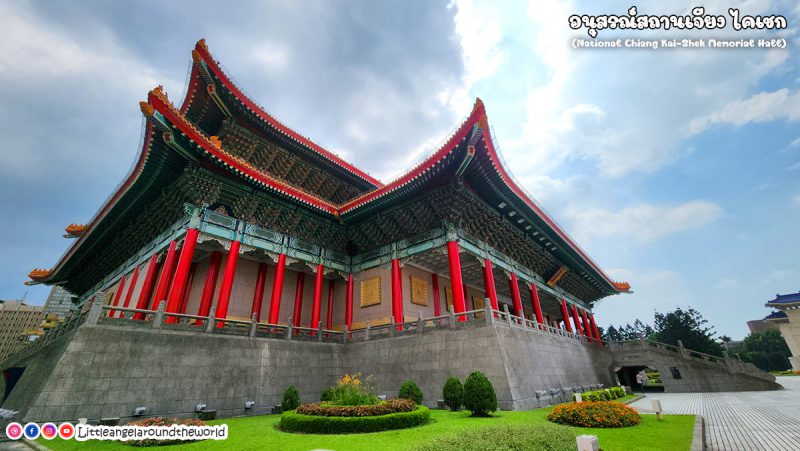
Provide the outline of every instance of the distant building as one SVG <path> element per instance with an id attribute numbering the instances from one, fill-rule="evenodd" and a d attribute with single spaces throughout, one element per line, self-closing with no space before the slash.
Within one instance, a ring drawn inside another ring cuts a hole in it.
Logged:
<path id="1" fill-rule="evenodd" d="M 774 300 L 767 302 L 766 306 L 775 308 L 780 311 L 768 316 L 766 320 L 776 324 L 785 340 L 792 354 L 790 360 L 793 371 L 800 371 L 800 292 L 784 295 L 777 294 Z"/>
<path id="2" fill-rule="evenodd" d="M 53 286 L 44 306 L 43 312 L 46 314 L 55 314 L 64 319 L 75 306 L 72 301 L 73 297 L 71 293 L 59 286 Z"/>
<path id="3" fill-rule="evenodd" d="M 0 363 L 4 360 L 18 348 L 22 345 L 21 336 L 27 331 L 39 328 L 43 319 L 42 306 L 32 306 L 20 301 L 0 301 Z"/>
<path id="4" fill-rule="evenodd" d="M 769 330 L 779 331 L 778 322 L 787 318 L 787 315 L 781 311 L 773 311 L 771 314 L 760 320 L 752 320 L 747 322 L 750 333 L 763 333 Z"/>

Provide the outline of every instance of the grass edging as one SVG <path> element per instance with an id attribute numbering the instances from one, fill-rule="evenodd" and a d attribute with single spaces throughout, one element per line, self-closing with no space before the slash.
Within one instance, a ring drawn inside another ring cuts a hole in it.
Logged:
<path id="1" fill-rule="evenodd" d="M 646 397 L 646 395 L 637 395 L 632 398 L 621 402 L 624 404 L 630 404 Z"/>
<path id="2" fill-rule="evenodd" d="M 279 423 L 280 430 L 287 432 L 323 434 L 340 434 L 378 432 L 388 430 L 408 428 L 425 424 L 430 421 L 430 411 L 426 406 L 418 405 L 415 410 L 408 412 L 399 412 L 374 416 L 352 417 L 321 416 L 300 414 L 293 411 L 284 412 Z"/>

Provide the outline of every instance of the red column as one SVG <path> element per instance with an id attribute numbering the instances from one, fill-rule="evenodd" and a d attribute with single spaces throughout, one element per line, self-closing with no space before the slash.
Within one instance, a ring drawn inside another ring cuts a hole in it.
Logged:
<path id="1" fill-rule="evenodd" d="M 461 313 L 465 311 L 465 301 L 463 289 L 463 285 L 458 244 L 456 241 L 449 241 L 447 244 L 451 285 L 453 306 L 455 313 Z M 466 319 L 465 315 L 461 315 L 458 320 L 461 321 L 465 321 Z"/>
<path id="2" fill-rule="evenodd" d="M 591 327 L 588 321 L 587 314 L 585 310 L 581 309 L 581 314 L 582 322 L 584 330 L 584 335 L 590 339 L 589 342 L 593 341 L 593 333 L 591 329 Z"/>
<path id="3" fill-rule="evenodd" d="M 524 312 L 521 301 L 521 297 L 519 289 L 518 280 L 516 274 L 512 272 L 511 277 L 509 283 L 513 304 L 514 314 L 520 317 L 524 317 Z"/>
<path id="4" fill-rule="evenodd" d="M 222 256 L 220 252 L 215 251 L 211 254 L 205 278 L 203 290 L 201 296 L 200 303 L 197 315 L 200 316 L 207 316 L 209 315 L 221 263 Z M 198 320 L 197 325 L 202 324 Z"/>
<path id="5" fill-rule="evenodd" d="M 572 317 L 576 332 L 580 335 L 584 335 L 584 334 L 580 321 L 580 319 L 577 307 L 574 305 L 572 305 Z"/>
<path id="6" fill-rule="evenodd" d="M 354 283 L 352 274 L 348 274 L 347 280 L 346 293 L 345 321 L 345 323 L 349 329 L 352 325 L 353 299 L 353 293 Z"/>
<path id="7" fill-rule="evenodd" d="M 562 298 L 561 306 L 562 320 L 564 324 L 565 328 L 567 332 L 572 332 L 572 328 L 571 328 L 569 320 L 569 316 L 567 306 L 565 299 Z"/>
<path id="8" fill-rule="evenodd" d="M 327 306 L 326 325 L 326 329 L 332 330 L 333 324 L 333 310 L 334 292 L 335 280 L 331 279 L 329 282 Z"/>
<path id="9" fill-rule="evenodd" d="M 491 306 L 493 310 L 498 310 L 499 308 L 493 274 L 492 263 L 487 257 L 484 261 L 483 274 L 484 279 L 485 295 L 487 297 L 490 299 Z"/>
<path id="10" fill-rule="evenodd" d="M 592 312 L 589 317 L 590 324 L 597 344 L 599 345 L 603 344 L 601 342 L 602 339 L 600 335 L 594 318 L 594 314 Z"/>
<path id="11" fill-rule="evenodd" d="M 232 241 L 226 262 L 223 274 L 223 278 L 215 313 L 215 318 L 224 320 L 227 316 L 228 306 L 232 289 L 239 253 L 240 241 Z M 223 322 L 218 322 L 216 327 L 223 327 Z"/>
<path id="12" fill-rule="evenodd" d="M 198 230 L 194 228 L 189 228 L 187 232 L 178 261 L 167 303 L 166 312 L 173 313 L 177 313 L 179 309 L 192 261 L 197 238 L 198 236 Z M 174 317 L 168 317 L 166 323 L 174 323 L 178 319 Z"/>
<path id="13" fill-rule="evenodd" d="M 530 287 L 530 296 L 536 319 L 539 324 L 544 324 L 540 303 L 537 286 L 534 282 Z"/>
<path id="14" fill-rule="evenodd" d="M 400 323 L 404 322 L 403 302 L 402 295 L 402 278 L 400 265 L 398 259 L 393 259 L 391 263 L 391 277 L 392 299 L 392 310 L 395 323 Z"/>
<path id="15" fill-rule="evenodd" d="M 131 277 L 128 290 L 122 307 L 128 308 L 138 279 L 139 271 L 139 266 L 136 266 Z M 120 312 L 119 317 L 123 316 L 123 312 Z"/>
<path id="16" fill-rule="evenodd" d="M 269 317 L 268 322 L 271 324 L 277 324 L 278 322 L 281 300 L 285 269 L 286 255 L 280 253 L 275 270 L 275 277 L 271 296 Z"/>
<path id="17" fill-rule="evenodd" d="M 193 263 L 190 268 L 189 274 L 187 279 L 186 284 L 180 304 L 179 308 L 178 313 L 185 314 L 188 303 L 188 300 L 190 296 L 192 286 L 196 268 L 196 264 Z"/>
<path id="18" fill-rule="evenodd" d="M 148 308 L 149 300 L 151 296 L 158 268 L 158 254 L 154 252 L 149 261 L 148 267 L 140 293 L 136 308 L 143 310 Z M 145 315 L 142 313 L 136 312 L 133 317 L 134 320 L 143 320 Z"/>
<path id="19" fill-rule="evenodd" d="M 439 283 L 438 274 L 432 274 L 433 303 L 434 316 L 439 316 L 441 313 L 440 303 L 441 304 Z"/>
<path id="20" fill-rule="evenodd" d="M 113 304 L 112 304 L 115 308 L 118 304 L 121 298 L 122 294 L 124 290 L 126 280 L 126 276 L 127 275 L 123 274 L 120 280 L 119 285 L 114 297 Z M 107 317 L 114 317 L 116 311 L 112 310 L 109 310 Z"/>
<path id="21" fill-rule="evenodd" d="M 261 317 L 261 306 L 263 298 L 264 289 L 267 273 L 268 265 L 263 262 L 259 264 L 256 285 L 253 298 L 251 312 L 251 318 L 254 313 L 256 316 L 256 321 L 260 323 Z"/>
<path id="22" fill-rule="evenodd" d="M 301 272 L 297 274 L 297 279 L 295 296 L 293 318 L 293 326 L 298 327 L 300 326 L 300 322 L 302 311 L 302 305 L 305 273 Z"/>
<path id="23" fill-rule="evenodd" d="M 324 266 L 321 263 L 317 265 L 315 277 L 315 281 L 312 302 L 311 323 L 310 328 L 317 328 L 319 324 L 321 311 L 321 298 L 323 287 Z"/>
<path id="24" fill-rule="evenodd" d="M 175 264 L 177 259 L 177 255 L 176 251 L 177 243 L 173 240 L 170 244 L 162 267 L 152 304 L 149 310 L 156 310 L 160 302 L 166 300 L 167 293 L 171 282 Z"/>

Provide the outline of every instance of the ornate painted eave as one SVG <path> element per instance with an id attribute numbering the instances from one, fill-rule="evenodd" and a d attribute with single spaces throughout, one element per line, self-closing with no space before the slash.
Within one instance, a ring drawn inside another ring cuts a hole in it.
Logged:
<path id="1" fill-rule="evenodd" d="M 169 100 L 167 96 L 159 86 L 148 94 L 147 108 L 152 108 L 151 118 L 157 112 L 179 131 L 190 139 L 206 154 L 214 159 L 226 169 L 264 188 L 274 191 L 302 204 L 338 217 L 338 210 L 335 205 L 300 189 L 282 182 L 252 166 L 249 162 L 234 156 L 224 150 L 221 141 L 215 137 L 210 137 L 193 125 Z M 143 112 L 146 107 L 142 106 Z"/>
<path id="2" fill-rule="evenodd" d="M 122 197 L 135 183 L 141 175 L 146 165 L 150 153 L 152 138 L 152 125 L 148 122 L 145 127 L 144 138 L 143 142 L 135 163 L 128 175 L 90 221 L 84 225 L 80 234 L 62 256 L 54 267 L 46 274 L 40 272 L 35 274 L 39 277 L 35 279 L 29 274 L 34 283 L 45 283 L 50 282 L 57 276 L 64 265 L 89 238 L 96 229 L 98 224 L 104 219 Z M 34 274 L 35 270 L 30 274 Z"/>
<path id="3" fill-rule="evenodd" d="M 194 63 L 187 93 L 179 110 L 185 113 L 196 97 L 198 86 L 207 86 L 212 80 L 204 80 L 200 83 L 203 73 L 197 69 L 196 64 L 204 64 L 222 84 L 241 104 L 278 133 L 310 150 L 336 166 L 355 176 L 375 188 L 383 186 L 380 181 L 345 161 L 333 153 L 287 126 L 279 121 L 250 99 L 231 79 L 224 71 L 219 63 L 211 54 L 203 38 L 197 42 L 192 54 Z"/>

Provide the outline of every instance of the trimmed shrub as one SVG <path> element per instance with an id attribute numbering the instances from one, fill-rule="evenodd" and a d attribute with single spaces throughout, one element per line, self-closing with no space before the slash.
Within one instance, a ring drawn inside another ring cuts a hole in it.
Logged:
<path id="1" fill-rule="evenodd" d="M 290 411 L 296 409 L 300 404 L 300 396 L 298 391 L 295 386 L 291 385 L 286 390 L 283 395 L 282 405 L 282 412 Z"/>
<path id="2" fill-rule="evenodd" d="M 547 417 L 549 421 L 573 426 L 593 428 L 616 428 L 633 426 L 640 423 L 639 414 L 632 408 L 615 401 L 599 401 L 595 402 L 567 403 L 558 405 L 551 410 Z"/>
<path id="3" fill-rule="evenodd" d="M 616 398 L 619 398 L 625 396 L 625 390 L 621 387 L 620 386 L 616 386 L 611 388 L 611 390 L 616 394 Z"/>
<path id="4" fill-rule="evenodd" d="M 359 417 L 383 415 L 392 413 L 413 411 L 415 407 L 415 403 L 407 399 L 395 399 L 372 405 L 350 406 L 341 406 L 326 402 L 324 403 L 314 403 L 302 405 L 296 409 L 296 413 L 307 415 L 329 416 L 352 417 Z"/>
<path id="5" fill-rule="evenodd" d="M 464 404 L 465 408 L 471 411 L 473 416 L 488 416 L 490 412 L 497 411 L 497 401 L 495 392 L 491 383 L 483 373 L 475 371 L 469 375 L 464 385 Z"/>
<path id="6" fill-rule="evenodd" d="M 421 404 L 423 399 L 423 394 L 421 390 L 416 383 L 411 380 L 406 380 L 402 385 L 400 389 L 398 394 L 398 398 L 407 399 L 412 401 L 417 404 Z"/>
<path id="7" fill-rule="evenodd" d="M 294 432 L 324 434 L 360 433 L 375 432 L 387 430 L 408 428 L 425 424 L 430 421 L 430 412 L 427 407 L 419 405 L 412 411 L 393 413 L 379 416 L 353 417 L 305 415 L 292 411 L 282 413 L 280 424 L 280 429 L 287 432 Z"/>
<path id="8" fill-rule="evenodd" d="M 128 423 L 127 426 L 140 426 L 144 427 L 151 426 L 167 426 L 174 425 L 197 426 L 207 426 L 204 421 L 197 419 L 183 419 L 173 418 L 153 417 Z M 193 442 L 195 441 L 176 439 L 168 440 L 144 439 L 142 440 L 134 440 L 122 441 L 121 443 L 129 446 L 140 447 L 161 446 Z"/>
<path id="9" fill-rule="evenodd" d="M 510 425 L 482 427 L 464 430 L 459 432 L 433 438 L 426 441 L 413 448 L 414 451 L 448 451 L 452 450 L 475 451 L 498 450 L 535 450 L 558 451 L 575 451 L 575 434 L 566 426 L 546 425 Z"/>
<path id="10" fill-rule="evenodd" d="M 620 387 L 611 387 L 611 388 L 585 392 L 581 393 L 582 399 L 584 401 L 611 401 L 625 395 L 624 389 Z M 571 394 L 572 401 L 577 401 L 577 393 Z"/>
<path id="11" fill-rule="evenodd" d="M 464 392 L 463 387 L 459 379 L 454 377 L 449 377 L 444 386 L 442 392 L 444 403 L 451 411 L 459 411 L 463 403 Z"/>
<path id="12" fill-rule="evenodd" d="M 333 387 L 327 387 L 321 392 L 320 399 L 321 402 L 332 401 L 333 399 Z"/>

